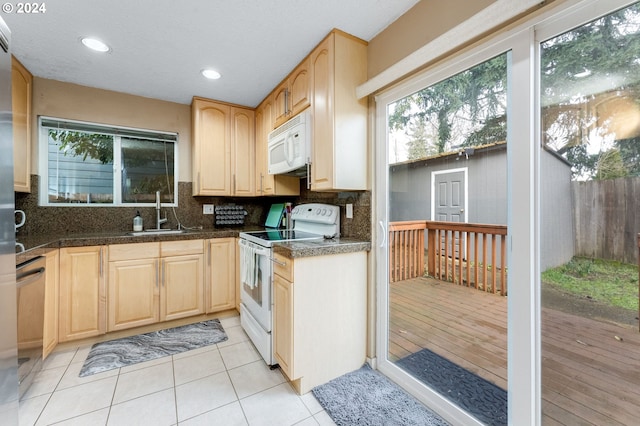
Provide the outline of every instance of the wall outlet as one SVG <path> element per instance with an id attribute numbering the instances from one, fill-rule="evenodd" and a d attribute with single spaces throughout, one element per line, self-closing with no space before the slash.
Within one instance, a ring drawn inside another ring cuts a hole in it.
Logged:
<path id="1" fill-rule="evenodd" d="M 204 204 L 203 207 L 203 215 L 213 215 L 214 213 L 214 205 L 212 204 Z"/>
<path id="2" fill-rule="evenodd" d="M 345 214 L 346 218 L 351 219 L 353 218 L 353 204 L 346 204 Z"/>

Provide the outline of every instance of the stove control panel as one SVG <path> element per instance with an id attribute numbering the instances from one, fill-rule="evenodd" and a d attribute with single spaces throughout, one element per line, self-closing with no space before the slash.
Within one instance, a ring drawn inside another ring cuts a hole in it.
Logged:
<path id="1" fill-rule="evenodd" d="M 340 210 L 340 206 L 317 203 L 311 203 L 307 204 L 302 204 L 294 207 L 291 214 L 292 220 L 316 223 L 329 224 L 334 224 L 339 223 Z"/>

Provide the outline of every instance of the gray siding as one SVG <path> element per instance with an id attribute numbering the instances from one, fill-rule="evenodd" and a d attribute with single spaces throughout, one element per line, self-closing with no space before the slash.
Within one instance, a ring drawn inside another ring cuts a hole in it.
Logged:
<path id="1" fill-rule="evenodd" d="M 390 202 L 390 221 L 423 220 L 431 220 L 431 172 L 467 167 L 468 186 L 467 203 L 468 222 L 507 225 L 507 153 L 504 148 L 480 152 L 470 156 L 450 156 L 406 164 L 391 165 L 389 174 Z M 541 263 L 542 270 L 568 262 L 574 254 L 574 230 L 572 214 L 571 187 L 571 169 L 565 162 L 550 153 L 543 151 L 541 161 L 541 196 L 543 200 L 541 204 Z"/>

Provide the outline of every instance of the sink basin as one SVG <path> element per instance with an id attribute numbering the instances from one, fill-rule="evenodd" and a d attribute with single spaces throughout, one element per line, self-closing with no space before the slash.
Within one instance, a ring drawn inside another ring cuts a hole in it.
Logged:
<path id="1" fill-rule="evenodd" d="M 149 229 L 143 231 L 131 232 L 126 235 L 135 236 L 144 236 L 161 235 L 165 235 L 182 234 L 187 232 L 185 230 L 167 229 Z"/>

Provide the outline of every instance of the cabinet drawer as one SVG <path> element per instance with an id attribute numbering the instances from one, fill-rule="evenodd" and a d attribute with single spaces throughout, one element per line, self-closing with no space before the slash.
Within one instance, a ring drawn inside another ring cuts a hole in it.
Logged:
<path id="1" fill-rule="evenodd" d="M 158 258 L 160 251 L 160 243 L 156 242 L 149 242 L 145 243 L 119 244 L 109 245 L 109 252 L 108 257 L 110 262 L 111 261 L 132 260 L 154 258 Z"/>
<path id="2" fill-rule="evenodd" d="M 284 256 L 276 253 L 274 253 L 273 259 L 274 257 L 273 267 L 274 273 L 280 276 L 290 282 L 293 282 L 293 259 Z"/>
<path id="3" fill-rule="evenodd" d="M 160 249 L 161 257 L 175 256 L 195 254 L 204 254 L 204 242 L 201 238 L 197 240 L 189 240 L 173 241 L 161 242 Z"/>

